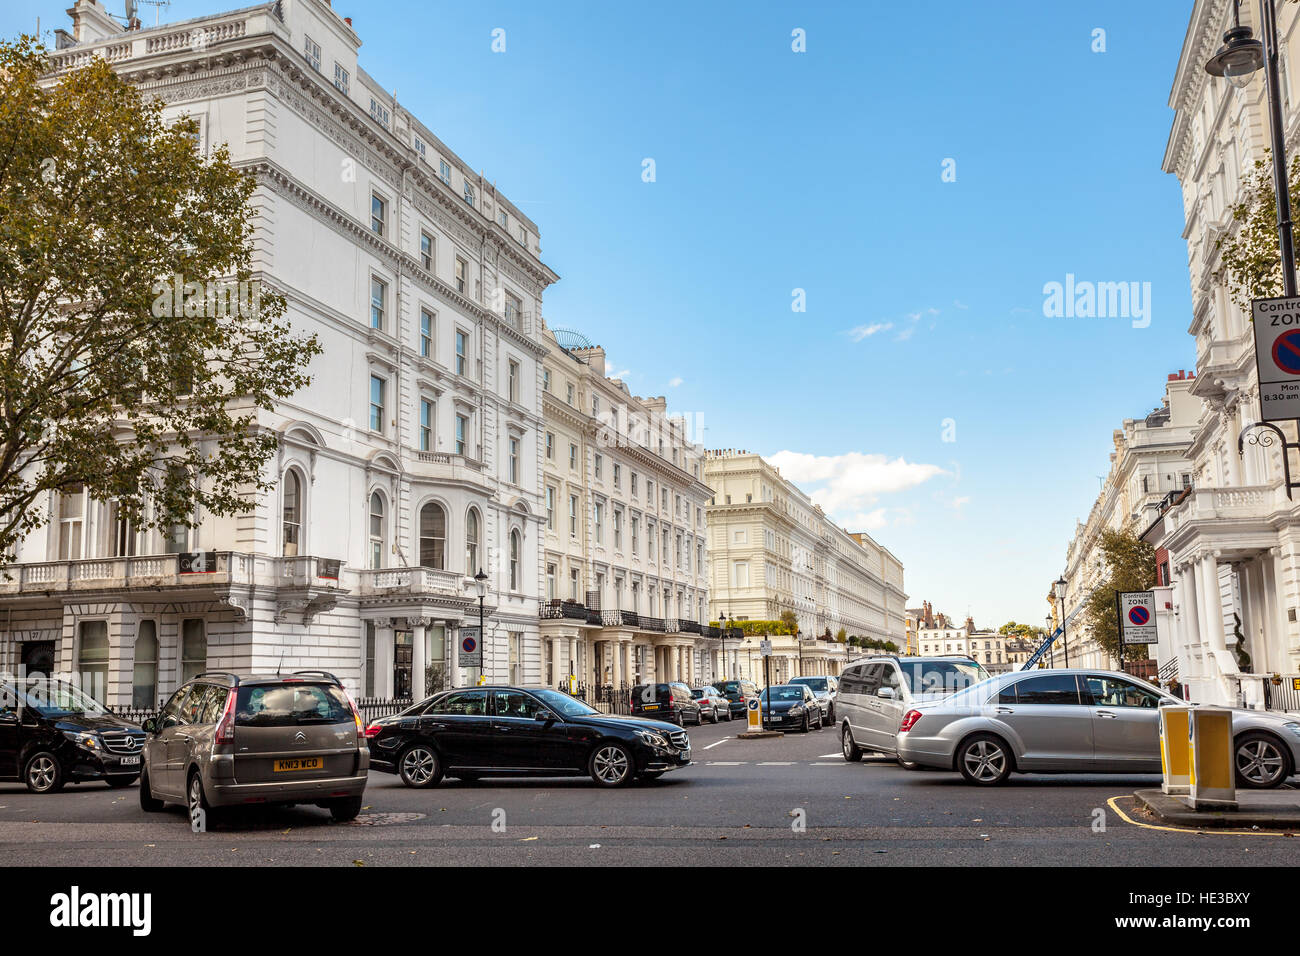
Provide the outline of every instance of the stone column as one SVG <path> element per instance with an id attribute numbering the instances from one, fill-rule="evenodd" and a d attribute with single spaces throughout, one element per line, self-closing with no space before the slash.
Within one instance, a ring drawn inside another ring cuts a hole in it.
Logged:
<path id="1" fill-rule="evenodd" d="M 1268 549 L 1258 559 L 1262 595 L 1264 604 L 1263 635 L 1255 662 L 1255 670 L 1262 673 L 1271 670 L 1281 671 L 1290 669 L 1286 664 L 1286 636 L 1279 598 L 1277 567 L 1278 554 L 1277 549 Z"/>
<path id="2" fill-rule="evenodd" d="M 622 642 L 617 637 L 611 642 L 612 656 L 611 675 L 610 682 L 616 688 L 622 683 L 623 677 L 623 653 Z"/>
<path id="3" fill-rule="evenodd" d="M 395 637 L 392 622 L 389 618 L 374 621 L 376 634 L 375 665 L 375 694 L 381 698 L 388 699 L 393 697 L 394 643 Z"/>
<path id="4" fill-rule="evenodd" d="M 406 621 L 408 627 L 412 629 L 412 700 L 417 701 L 423 700 L 426 695 L 426 683 L 425 679 L 427 663 L 426 629 L 428 625 L 428 620 L 421 618 L 411 618 Z"/>

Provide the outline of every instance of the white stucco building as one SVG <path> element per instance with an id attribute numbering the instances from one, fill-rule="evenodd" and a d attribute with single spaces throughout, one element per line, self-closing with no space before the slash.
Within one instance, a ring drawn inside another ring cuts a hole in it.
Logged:
<path id="1" fill-rule="evenodd" d="M 1078 522 L 1066 553 L 1066 615 L 1072 613 L 1105 578 L 1105 562 L 1100 546 L 1102 531 L 1111 530 L 1140 534 L 1149 526 L 1162 503 L 1191 484 L 1192 464 L 1189 449 L 1203 413 L 1202 400 L 1194 394 L 1196 379 L 1182 370 L 1168 375 L 1161 405 L 1141 419 L 1127 419 L 1114 432 L 1109 471 L 1086 520 Z M 1080 615 L 1067 629 L 1065 642 L 1056 641 L 1048 663 L 1064 667 L 1067 646 L 1070 666 L 1112 668 L 1119 663 L 1091 639 Z M 1148 652 L 1159 661 L 1158 648 L 1152 645 Z M 1160 577 L 1157 584 L 1168 585 L 1168 581 Z"/>
<path id="2" fill-rule="evenodd" d="M 604 350 L 573 331 L 546 329 L 542 392 L 544 431 L 542 438 L 544 603 L 542 609 L 543 681 L 556 687 L 572 676 L 585 688 L 621 688 L 648 681 L 681 680 L 693 684 L 721 677 L 720 644 L 708 626 L 708 559 L 705 518 L 710 492 L 702 477 L 703 449 L 692 438 L 685 416 L 669 416 L 665 397 L 635 397 L 623 381 L 607 377 Z"/>
<path id="3" fill-rule="evenodd" d="M 52 523 L 22 542 L 9 580 L 0 582 L 0 668 L 26 665 L 85 673 L 110 704 L 148 706 L 186 677 L 207 668 L 247 671 L 313 666 L 331 669 L 359 695 L 404 696 L 468 678 L 451 653 L 459 625 L 478 622 L 478 602 L 468 578 L 480 568 L 489 575 L 485 669 L 489 679 L 536 682 L 544 676 L 538 622 L 545 513 L 542 496 L 543 290 L 558 278 L 541 260 L 537 226 L 361 68 L 358 32 L 324 0 L 281 0 L 213 16 L 125 32 L 96 1 L 78 0 L 51 63 L 56 75 L 100 55 L 147 95 L 163 98 L 168 118 L 188 113 L 200 122 L 200 151 L 228 143 L 233 163 L 258 177 L 255 276 L 284 290 L 293 327 L 318 334 L 325 352 L 312 363 L 312 383 L 256 425 L 279 437 L 279 451 L 268 467 L 276 487 L 247 514 L 227 520 L 200 513 L 193 531 L 138 533 L 85 491 L 47 501 Z"/>
<path id="4" fill-rule="evenodd" d="M 784 612 L 793 611 L 805 640 L 803 647 L 774 638 L 774 654 L 781 648 L 783 674 L 838 673 L 852 652 L 839 635 L 892 641 L 901 648 L 906 644 L 905 600 L 902 563 L 866 533 L 850 533 L 838 527 L 811 499 L 758 454 L 729 449 L 709 452 L 704 473 L 714 495 L 707 512 L 713 570 L 710 596 L 713 620 L 724 614 L 734 620 L 779 620 Z M 732 665 L 750 677 L 745 649 L 729 658 Z"/>
<path id="5" fill-rule="evenodd" d="M 1249 312 L 1214 275 L 1221 268 L 1216 243 L 1237 228 L 1230 209 L 1241 200 L 1243 183 L 1255 163 L 1268 158 L 1269 132 L 1265 85 L 1261 71 L 1239 92 L 1203 69 L 1232 20 L 1230 0 L 1195 0 L 1168 102 L 1175 113 L 1162 168 L 1178 177 L 1183 193 L 1193 308 L 1189 332 L 1196 340 L 1197 375 L 1191 392 L 1206 405 L 1188 450 L 1192 488 L 1164 507 L 1146 537 L 1165 551 L 1172 580 L 1169 600 L 1180 681 L 1193 701 L 1260 705 L 1287 706 L 1266 675 L 1300 674 L 1300 502 L 1287 497 L 1279 443 L 1266 447 L 1247 442 L 1238 454 L 1240 437 L 1259 417 L 1259 392 Z M 1300 146 L 1300 88 L 1291 66 L 1300 52 L 1300 6 L 1278 3 L 1284 124 L 1290 158 Z M 1241 3 L 1240 18 L 1259 35 L 1258 7 Z M 1291 442 L 1297 440 L 1293 422 L 1281 426 Z M 1290 680 L 1275 685 L 1290 693 Z"/>

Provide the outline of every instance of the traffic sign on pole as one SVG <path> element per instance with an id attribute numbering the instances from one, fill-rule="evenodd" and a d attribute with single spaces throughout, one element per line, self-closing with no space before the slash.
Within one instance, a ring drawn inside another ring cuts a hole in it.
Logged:
<path id="1" fill-rule="evenodd" d="M 1261 422 L 1283 421 L 1300 418 L 1300 297 L 1279 297 L 1252 300 L 1252 314 L 1260 397 Z"/>
<path id="2" fill-rule="evenodd" d="M 1122 645 L 1149 644 L 1157 644 L 1158 640 L 1155 616 L 1155 598 L 1153 590 L 1135 592 L 1117 592 L 1117 602 L 1119 626 Z"/>
<path id="3" fill-rule="evenodd" d="M 459 629 L 458 662 L 459 666 L 463 667 L 482 668 L 482 658 L 481 632 L 478 627 L 463 627 Z"/>

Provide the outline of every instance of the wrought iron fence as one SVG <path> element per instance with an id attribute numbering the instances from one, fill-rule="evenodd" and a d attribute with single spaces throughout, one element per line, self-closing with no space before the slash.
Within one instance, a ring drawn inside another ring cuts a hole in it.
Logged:
<path id="1" fill-rule="evenodd" d="M 368 723 L 381 717 L 389 716 L 402 712 L 414 702 L 410 699 L 404 698 L 393 699 L 374 697 L 361 697 L 356 700 L 357 706 L 361 714 L 363 722 Z"/>
<path id="2" fill-rule="evenodd" d="M 1300 711 L 1300 689 L 1295 686 L 1300 679 L 1298 675 L 1283 675 L 1281 683 L 1276 685 L 1269 678 L 1262 681 L 1266 710 L 1285 711 Z"/>
<path id="3" fill-rule="evenodd" d="M 157 715 L 158 709 L 149 709 L 126 706 L 118 706 L 108 708 L 112 714 L 124 720 L 137 724 L 142 724 L 144 720 Z"/>
<path id="4" fill-rule="evenodd" d="M 595 686 L 595 687 L 580 682 L 577 687 L 577 692 L 571 695 L 603 713 L 625 716 L 631 715 L 630 688 L 628 684 Z M 560 686 L 559 690 L 568 694 L 567 688 Z"/>

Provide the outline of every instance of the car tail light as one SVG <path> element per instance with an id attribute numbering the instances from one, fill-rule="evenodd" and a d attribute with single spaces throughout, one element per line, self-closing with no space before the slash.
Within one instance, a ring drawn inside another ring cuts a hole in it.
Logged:
<path id="1" fill-rule="evenodd" d="M 364 729 L 364 736 L 368 739 L 378 736 L 382 732 L 383 728 L 378 723 L 373 723 Z"/>
<path id="2" fill-rule="evenodd" d="M 234 744 L 234 728 L 236 699 L 238 691 L 232 687 L 228 694 L 225 708 L 216 728 L 215 739 L 215 744 Z"/>
<path id="3" fill-rule="evenodd" d="M 922 713 L 918 710 L 913 709 L 908 711 L 903 717 L 901 722 L 899 731 L 900 733 L 909 732 L 912 728 L 922 716 Z"/>
<path id="4" fill-rule="evenodd" d="M 355 702 L 345 688 L 341 688 L 352 710 L 357 734 L 360 735 L 363 733 L 363 722 L 357 706 Z M 368 730 L 365 735 L 369 736 Z"/>

